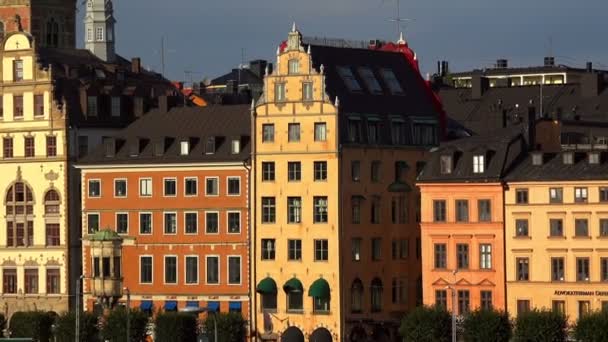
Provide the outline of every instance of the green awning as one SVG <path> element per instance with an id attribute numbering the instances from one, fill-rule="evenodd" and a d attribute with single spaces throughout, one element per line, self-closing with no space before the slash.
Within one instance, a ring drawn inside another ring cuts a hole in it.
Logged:
<path id="1" fill-rule="evenodd" d="M 300 280 L 294 277 L 294 278 L 289 279 L 283 286 L 283 290 L 287 293 L 292 292 L 303 292 L 303 288 L 302 284 Z"/>
<path id="2" fill-rule="evenodd" d="M 256 292 L 263 294 L 276 294 L 277 292 L 277 288 L 276 283 L 272 278 L 268 277 L 266 277 L 259 282 L 256 288 Z"/>
<path id="3" fill-rule="evenodd" d="M 325 298 L 330 298 L 330 287 L 327 281 L 321 278 L 312 283 L 312 284 L 309 289 L 308 294 L 310 297 Z"/>

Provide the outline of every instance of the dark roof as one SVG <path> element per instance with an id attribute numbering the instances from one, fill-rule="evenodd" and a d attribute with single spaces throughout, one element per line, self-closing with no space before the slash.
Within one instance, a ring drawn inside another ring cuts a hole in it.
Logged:
<path id="1" fill-rule="evenodd" d="M 531 152 L 506 176 L 505 180 L 513 182 L 522 181 L 549 181 L 590 180 L 608 180 L 608 152 L 602 151 L 565 151 L 560 153 L 543 153 L 543 165 L 533 165 Z M 600 153 L 600 164 L 590 164 L 588 160 L 588 152 Z M 573 164 L 565 164 L 563 158 L 564 153 L 574 153 L 573 160 Z"/>
<path id="2" fill-rule="evenodd" d="M 529 66 L 519 67 L 497 68 L 476 69 L 469 71 L 451 73 L 451 76 L 456 77 L 467 77 L 478 74 L 489 76 L 511 75 L 516 74 L 523 74 L 521 75 L 531 74 L 566 73 L 584 73 L 588 70 L 584 68 L 579 68 L 567 66 L 568 65 L 558 64 L 560 65 L 548 66 Z M 594 71 L 603 72 L 603 70 L 593 69 Z"/>
<path id="3" fill-rule="evenodd" d="M 261 78 L 248 68 L 239 68 L 237 69 L 233 69 L 228 73 L 224 75 L 218 77 L 210 81 L 210 85 L 226 85 L 230 81 L 237 81 L 240 85 L 247 84 L 263 84 L 263 79 Z"/>
<path id="4" fill-rule="evenodd" d="M 80 164 L 135 164 L 168 163 L 217 162 L 230 162 L 247 160 L 250 154 L 250 141 L 251 117 L 250 106 L 242 105 L 232 106 L 185 107 L 172 108 L 169 112 L 153 111 L 133 123 L 114 137 L 108 139 L 87 156 L 80 160 Z M 180 155 L 180 143 L 185 140 L 189 141 L 190 151 L 189 155 Z M 215 153 L 206 153 L 206 144 L 209 138 L 215 139 Z M 235 139 L 240 140 L 240 153 L 231 154 L 231 142 Z M 109 157 L 107 151 L 114 151 L 114 155 Z M 113 143 L 115 148 L 111 147 Z"/>

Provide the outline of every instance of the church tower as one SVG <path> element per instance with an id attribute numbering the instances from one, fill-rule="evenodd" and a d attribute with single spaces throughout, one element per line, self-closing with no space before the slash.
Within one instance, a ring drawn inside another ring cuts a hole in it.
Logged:
<path id="1" fill-rule="evenodd" d="M 108 62 L 113 62 L 115 58 L 114 26 L 116 21 L 113 16 L 113 6 L 111 0 L 86 0 L 86 12 L 84 20 L 85 32 L 85 47 L 94 54 L 101 59 Z"/>

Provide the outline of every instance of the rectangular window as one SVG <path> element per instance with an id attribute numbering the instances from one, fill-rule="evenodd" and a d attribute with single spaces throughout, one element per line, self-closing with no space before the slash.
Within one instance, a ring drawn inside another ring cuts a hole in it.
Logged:
<path id="1" fill-rule="evenodd" d="M 468 222 L 469 218 L 468 200 L 456 200 L 456 221 L 459 222 Z"/>
<path id="2" fill-rule="evenodd" d="M 198 261 L 198 257 L 196 256 L 186 256 L 185 259 L 185 283 L 188 284 L 198 284 L 198 276 L 199 272 Z"/>
<path id="3" fill-rule="evenodd" d="M 47 269 L 46 272 L 46 293 L 49 294 L 59 294 L 60 292 L 60 270 L 58 269 Z"/>
<path id="4" fill-rule="evenodd" d="M 586 187 L 576 187 L 575 190 L 575 202 L 578 203 L 586 203 L 588 199 L 588 192 Z"/>
<path id="5" fill-rule="evenodd" d="M 115 179 L 114 182 L 114 197 L 126 197 L 127 195 L 127 180 L 121 179 Z"/>
<path id="6" fill-rule="evenodd" d="M 492 291 L 481 291 L 480 293 L 481 301 L 480 299 L 481 308 L 486 310 L 490 310 L 493 308 L 492 299 Z"/>
<path id="7" fill-rule="evenodd" d="M 205 225 L 207 234 L 218 234 L 219 232 L 219 213 L 217 212 L 206 212 L 206 220 Z"/>
<path id="8" fill-rule="evenodd" d="M 88 233 L 91 234 L 95 232 L 99 231 L 99 214 L 88 214 L 87 217 L 87 221 Z"/>
<path id="9" fill-rule="evenodd" d="M 315 240 L 314 243 L 314 260 L 317 261 L 327 261 L 328 259 L 328 240 L 324 239 L 320 240 Z"/>
<path id="10" fill-rule="evenodd" d="M 315 161 L 314 164 L 314 180 L 317 181 L 326 181 L 327 179 L 327 162 L 323 161 Z"/>
<path id="11" fill-rule="evenodd" d="M 519 204 L 527 204 L 528 202 L 528 189 L 516 189 L 516 203 Z"/>
<path id="12" fill-rule="evenodd" d="M 462 315 L 467 314 L 470 310 L 470 294 L 469 290 L 458 290 L 457 295 L 458 293 L 458 311 L 460 315 Z"/>
<path id="13" fill-rule="evenodd" d="M 311 82 L 303 82 L 303 86 L 302 95 L 303 101 L 312 101 L 313 99 L 313 83 Z"/>
<path id="14" fill-rule="evenodd" d="M 274 124 L 263 124 L 262 126 L 263 134 L 262 138 L 262 142 L 274 142 Z"/>
<path id="15" fill-rule="evenodd" d="M 351 256 L 353 261 L 360 261 L 361 259 L 361 243 L 362 239 L 360 238 L 352 238 L 351 241 Z"/>
<path id="16" fill-rule="evenodd" d="M 38 269 L 26 269 L 24 270 L 25 282 L 25 293 L 28 294 L 35 294 L 39 293 L 38 283 L 39 279 L 38 273 Z"/>
<path id="17" fill-rule="evenodd" d="M 599 190 L 599 201 L 602 202 L 608 202 L 608 188 L 606 187 L 600 187 Z"/>
<path id="18" fill-rule="evenodd" d="M 299 162 L 288 162 L 288 181 L 300 181 L 301 179 L 301 163 Z"/>
<path id="19" fill-rule="evenodd" d="M 4 117 L 3 104 L 3 97 L 4 96 L 0 95 L 0 119 L 1 121 Z"/>
<path id="20" fill-rule="evenodd" d="M 177 180 L 174 178 L 170 179 L 164 179 L 164 196 L 168 197 L 171 196 L 176 196 L 177 192 Z"/>
<path id="21" fill-rule="evenodd" d="M 288 215 L 288 223 L 300 223 L 301 221 L 301 197 L 288 197 L 287 199 Z"/>
<path id="22" fill-rule="evenodd" d="M 209 284 L 219 284 L 219 257 L 215 256 L 207 256 L 206 259 L 206 283 Z"/>
<path id="23" fill-rule="evenodd" d="M 589 262 L 589 258 L 576 258 L 577 282 L 588 282 L 590 279 Z"/>
<path id="24" fill-rule="evenodd" d="M 165 256 L 164 261 L 165 261 L 164 266 L 164 280 L 165 284 L 176 284 L 177 282 L 177 257 L 175 256 Z"/>
<path id="25" fill-rule="evenodd" d="M 24 137 L 24 153 L 25 157 L 34 157 L 35 155 L 35 142 L 34 137 Z"/>
<path id="26" fill-rule="evenodd" d="M 361 206 L 362 198 L 358 196 L 352 196 L 351 199 L 351 222 L 354 224 L 359 224 L 361 221 Z"/>
<path id="27" fill-rule="evenodd" d="M 373 198 L 371 202 L 371 213 L 370 222 L 373 224 L 379 224 L 380 222 L 380 199 L 378 198 Z"/>
<path id="28" fill-rule="evenodd" d="M 379 142 L 380 136 L 380 127 L 378 120 L 375 118 L 368 118 L 367 123 L 368 143 L 371 144 L 376 144 Z"/>
<path id="29" fill-rule="evenodd" d="M 34 116 L 43 116 L 44 114 L 44 96 L 41 94 L 35 94 L 34 97 Z"/>
<path id="30" fill-rule="evenodd" d="M 517 300 L 517 314 L 525 313 L 530 311 L 530 301 L 528 300 Z"/>
<path id="31" fill-rule="evenodd" d="M 57 156 L 57 143 L 56 136 L 47 136 L 46 139 L 46 149 L 47 157 L 53 157 Z"/>
<path id="32" fill-rule="evenodd" d="M 4 268 L 3 271 L 3 293 L 6 294 L 16 294 L 17 292 L 17 271 L 16 269 L 8 268 Z"/>
<path id="33" fill-rule="evenodd" d="M 228 259 L 228 284 L 235 285 L 241 284 L 241 257 L 239 256 L 229 256 Z"/>
<path id="34" fill-rule="evenodd" d="M 185 178 L 184 183 L 185 181 L 185 185 L 184 193 L 185 191 L 185 196 L 196 196 L 198 192 L 198 179 L 196 178 Z"/>
<path id="35" fill-rule="evenodd" d="M 554 257 L 552 258 L 551 259 L 551 272 L 552 276 L 551 280 L 555 282 L 560 282 L 564 281 L 565 273 L 564 258 L 560 257 Z"/>
<path id="36" fill-rule="evenodd" d="M 111 99 L 111 116 L 114 117 L 120 117 L 121 111 L 121 98 L 117 96 L 113 96 Z"/>
<path id="37" fill-rule="evenodd" d="M 608 237 L 608 219 L 600 219 L 599 222 L 599 233 L 600 237 Z"/>
<path id="38" fill-rule="evenodd" d="M 565 314 L 565 301 L 561 300 L 553 300 L 552 303 L 552 311 L 563 315 Z"/>
<path id="39" fill-rule="evenodd" d="M 117 233 L 122 234 L 127 234 L 128 232 L 128 214 L 126 213 L 117 213 L 116 216 L 116 229 Z"/>
<path id="40" fill-rule="evenodd" d="M 286 101 L 286 84 L 284 83 L 275 83 L 275 94 L 274 92 L 275 97 L 275 101 L 279 102 Z"/>
<path id="41" fill-rule="evenodd" d="M 369 91 L 374 94 L 383 94 L 382 88 L 381 87 L 372 70 L 368 67 L 360 67 L 357 69 L 359 75 L 363 80 Z"/>
<path id="42" fill-rule="evenodd" d="M 314 126 L 314 137 L 315 141 L 321 142 L 327 140 L 327 132 L 326 123 L 322 122 L 324 123 L 315 123 Z"/>
<path id="43" fill-rule="evenodd" d="M 263 245 L 261 246 L 262 252 L 261 259 L 264 260 L 275 260 L 275 239 L 262 239 L 261 244 Z"/>
<path id="44" fill-rule="evenodd" d="M 327 197 L 323 196 L 315 196 L 313 199 L 314 206 L 313 211 L 313 215 L 314 223 L 328 223 L 328 202 Z"/>
<path id="45" fill-rule="evenodd" d="M 262 162 L 262 181 L 274 181 L 275 179 L 275 163 L 273 162 Z"/>
<path id="46" fill-rule="evenodd" d="M 81 158 L 87 155 L 88 151 L 88 136 L 78 136 L 78 156 Z"/>
<path id="47" fill-rule="evenodd" d="M 516 265 L 517 280 L 520 281 L 528 281 L 529 279 L 529 259 L 527 258 L 516 258 Z"/>
<path id="48" fill-rule="evenodd" d="M 579 319 L 589 314 L 591 310 L 591 306 L 590 301 L 578 301 L 578 317 Z"/>
<path id="49" fill-rule="evenodd" d="M 151 284 L 152 282 L 152 273 L 153 271 L 152 256 L 141 256 L 140 259 L 140 283 L 143 284 Z"/>
<path id="50" fill-rule="evenodd" d="M 608 258 L 604 257 L 603 257 L 601 258 L 600 259 L 600 278 L 602 282 L 608 282 Z"/>
<path id="51" fill-rule="evenodd" d="M 392 140 L 393 144 L 398 145 L 404 145 L 406 142 L 405 122 L 398 120 L 393 120 L 391 123 L 391 130 Z"/>
<path id="52" fill-rule="evenodd" d="M 276 207 L 275 198 L 273 197 L 262 197 L 262 223 L 275 223 L 276 219 Z"/>
<path id="53" fill-rule="evenodd" d="M 440 308 L 442 308 L 447 311 L 447 291 L 445 290 L 435 290 L 435 305 Z"/>
<path id="54" fill-rule="evenodd" d="M 17 59 L 13 61 L 13 80 L 16 81 L 21 81 L 24 79 L 24 75 L 23 60 L 21 60 Z"/>
<path id="55" fill-rule="evenodd" d="M 515 221 L 516 231 L 516 236 L 521 237 L 525 237 L 529 235 L 528 226 L 528 220 L 526 219 L 518 219 Z"/>
<path id="56" fill-rule="evenodd" d="M 3 157 L 6 158 L 13 158 L 13 138 L 8 137 L 4 137 L 6 138 L 3 138 Z"/>
<path id="57" fill-rule="evenodd" d="M 373 161 L 372 160 L 370 173 L 371 177 L 371 181 L 375 183 L 380 181 L 380 172 L 381 162 L 379 161 Z"/>
<path id="58" fill-rule="evenodd" d="M 358 92 L 362 91 L 362 89 L 359 83 L 355 77 L 352 71 L 349 67 L 343 66 L 337 66 L 336 69 L 339 75 L 350 92 Z"/>
<path id="59" fill-rule="evenodd" d="M 485 169 L 485 156 L 481 155 L 475 155 L 477 156 L 473 156 L 473 172 L 476 173 L 484 173 Z"/>
<path id="60" fill-rule="evenodd" d="M 228 233 L 233 234 L 239 234 L 241 231 L 241 223 L 240 212 L 228 212 Z"/>
<path id="61" fill-rule="evenodd" d="M 219 180 L 216 176 L 215 178 L 206 178 L 206 195 L 209 196 L 215 196 L 219 195 Z"/>
<path id="62" fill-rule="evenodd" d="M 140 234 L 146 235 L 151 234 L 152 234 L 152 214 L 150 213 L 140 213 L 139 216 L 139 228 Z"/>
<path id="63" fill-rule="evenodd" d="M 458 244 L 456 245 L 457 251 L 457 265 L 458 269 L 468 269 L 469 267 L 469 245 L 467 244 Z"/>
<path id="64" fill-rule="evenodd" d="M 446 222 L 446 201 L 444 200 L 434 200 L 433 202 L 434 222 Z"/>
<path id="65" fill-rule="evenodd" d="M 356 143 L 361 141 L 361 124 L 360 119 L 356 118 L 349 118 L 348 121 L 348 141 Z"/>
<path id="66" fill-rule="evenodd" d="M 452 156 L 450 155 L 444 155 L 440 156 L 440 173 L 443 174 L 451 174 L 452 172 Z"/>
<path id="67" fill-rule="evenodd" d="M 399 255 L 399 259 L 403 260 L 408 258 L 409 254 L 409 240 L 407 239 L 400 239 L 399 242 L 400 246 Z"/>
<path id="68" fill-rule="evenodd" d="M 143 197 L 148 197 L 152 196 L 152 179 L 150 178 L 140 178 L 139 181 L 139 188 L 140 196 Z"/>
<path id="69" fill-rule="evenodd" d="M 231 143 L 231 154 L 239 154 L 241 150 L 241 141 L 238 139 L 233 139 Z"/>
<path id="70" fill-rule="evenodd" d="M 13 97 L 13 115 L 15 119 L 22 119 L 24 114 L 23 98 L 24 97 L 20 95 L 16 95 L 14 96 Z"/>
<path id="71" fill-rule="evenodd" d="M 550 188 L 549 191 L 550 199 L 550 203 L 562 203 L 563 201 L 563 189 L 561 188 Z"/>
<path id="72" fill-rule="evenodd" d="M 60 244 L 60 225 L 56 223 L 47 223 L 45 224 L 46 236 L 46 246 L 59 246 Z"/>
<path id="73" fill-rule="evenodd" d="M 96 40 L 99 41 L 103 41 L 104 39 L 103 28 L 101 27 L 97 27 L 96 30 Z"/>
<path id="74" fill-rule="evenodd" d="M 198 213 L 196 212 L 189 212 L 184 214 L 185 226 L 185 234 L 197 234 L 198 232 Z"/>
<path id="75" fill-rule="evenodd" d="M 380 238 L 372 238 L 371 240 L 372 254 L 372 259 L 373 261 L 377 261 L 381 260 L 382 254 L 382 239 Z"/>
<path id="76" fill-rule="evenodd" d="M 550 224 L 550 236 L 555 237 L 559 237 L 563 236 L 563 220 L 561 219 L 551 219 L 549 220 Z"/>
<path id="77" fill-rule="evenodd" d="M 491 201 L 489 200 L 478 200 L 478 218 L 479 222 L 490 222 L 492 218 L 491 217 Z"/>
<path id="78" fill-rule="evenodd" d="M 492 245 L 490 244 L 480 244 L 479 248 L 480 252 L 480 269 L 492 269 Z"/>
<path id="79" fill-rule="evenodd" d="M 360 181 L 360 161 L 351 161 L 351 175 L 352 181 L 356 182 Z"/>
<path id="80" fill-rule="evenodd" d="M 296 240 L 288 240 L 288 260 L 293 261 L 301 261 L 302 259 L 302 241 L 298 239 Z"/>
<path id="81" fill-rule="evenodd" d="M 288 126 L 288 141 L 291 142 L 299 142 L 300 140 L 300 124 L 298 123 L 289 123 Z"/>
<path id="82" fill-rule="evenodd" d="M 87 96 L 87 116 L 94 117 L 98 116 L 98 107 L 97 96 Z"/>
<path id="83" fill-rule="evenodd" d="M 435 259 L 434 265 L 435 269 L 443 269 L 447 268 L 447 248 L 446 244 L 435 244 L 434 247 L 434 256 L 435 254 L 434 261 Z"/>
<path id="84" fill-rule="evenodd" d="M 585 237 L 589 236 L 588 225 L 588 220 L 586 219 L 575 219 L 575 236 L 580 237 Z"/>
<path id="85" fill-rule="evenodd" d="M 227 180 L 227 194 L 230 196 L 236 196 L 240 195 L 241 190 L 240 187 L 240 178 L 238 177 L 228 177 Z"/>

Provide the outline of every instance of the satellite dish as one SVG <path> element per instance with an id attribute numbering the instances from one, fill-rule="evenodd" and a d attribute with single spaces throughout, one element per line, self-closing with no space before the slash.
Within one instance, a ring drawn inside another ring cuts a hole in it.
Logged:
<path id="1" fill-rule="evenodd" d="M 272 319 L 271 315 L 267 312 L 264 312 L 264 331 L 267 333 L 272 333 L 273 331 L 273 326 Z"/>

